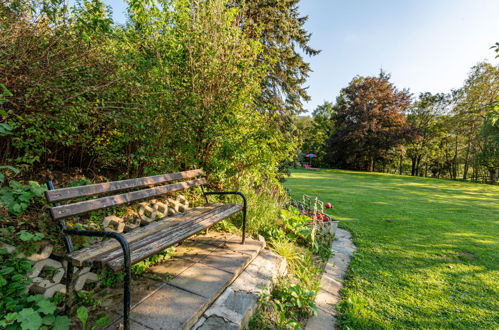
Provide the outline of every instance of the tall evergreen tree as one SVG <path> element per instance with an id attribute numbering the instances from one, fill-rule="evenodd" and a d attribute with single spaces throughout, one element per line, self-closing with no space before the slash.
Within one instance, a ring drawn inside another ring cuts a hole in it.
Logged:
<path id="1" fill-rule="evenodd" d="M 309 64 L 304 59 L 299 50 L 303 53 L 310 56 L 318 55 L 319 51 L 309 46 L 311 34 L 305 30 L 304 25 L 308 17 L 300 16 L 298 6 L 299 0 L 239 0 L 240 5 L 244 3 L 247 22 L 244 26 L 246 32 L 253 38 L 261 41 L 264 48 L 260 61 L 268 65 L 268 73 L 264 82 L 260 101 L 261 111 L 280 114 L 281 119 L 289 119 L 291 114 L 296 114 L 302 111 L 302 102 L 310 99 L 307 90 L 304 85 L 311 69 Z"/>

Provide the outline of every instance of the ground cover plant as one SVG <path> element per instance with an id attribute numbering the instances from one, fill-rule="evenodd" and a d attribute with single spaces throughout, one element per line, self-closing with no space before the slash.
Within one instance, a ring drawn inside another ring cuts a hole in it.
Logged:
<path id="1" fill-rule="evenodd" d="M 350 265 L 340 307 L 340 327 L 347 329 L 408 328 L 437 328 L 496 329 L 499 322 L 497 292 L 497 284 L 499 280 L 498 260 L 499 236 L 499 187 L 495 186 L 454 181 L 383 174 L 334 170 L 308 171 L 300 169 L 292 171 L 292 175 L 285 184 L 296 198 L 305 193 L 317 195 L 320 199 L 330 201 L 336 205 L 332 216 L 342 221 L 340 226 L 351 231 L 358 250 Z"/>

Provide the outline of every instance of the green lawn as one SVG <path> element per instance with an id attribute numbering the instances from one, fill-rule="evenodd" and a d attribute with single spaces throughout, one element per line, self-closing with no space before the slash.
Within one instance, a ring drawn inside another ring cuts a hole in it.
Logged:
<path id="1" fill-rule="evenodd" d="M 310 171 L 304 170 L 294 170 L 291 177 L 285 183 L 295 199 L 305 193 L 316 195 L 325 202 L 331 202 L 335 208 L 328 213 L 342 221 L 340 226 L 351 231 L 358 249 L 350 267 L 342 295 L 342 302 L 340 307 L 342 328 L 363 329 L 390 328 L 432 328 L 499 329 L 499 187 L 487 185 L 453 181 L 382 174 L 333 170 Z"/>

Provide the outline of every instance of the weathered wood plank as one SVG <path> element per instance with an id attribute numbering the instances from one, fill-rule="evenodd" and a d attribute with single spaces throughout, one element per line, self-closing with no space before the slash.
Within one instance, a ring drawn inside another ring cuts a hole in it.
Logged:
<path id="1" fill-rule="evenodd" d="M 193 170 L 153 176 L 140 178 L 109 182 L 76 187 L 64 188 L 46 191 L 45 193 L 47 201 L 52 203 L 82 197 L 87 197 L 99 194 L 115 192 L 132 189 L 142 188 L 177 180 L 183 180 L 193 178 L 204 174 L 200 168 L 196 170 Z"/>
<path id="2" fill-rule="evenodd" d="M 190 231 L 189 226 L 195 227 L 199 222 L 211 221 L 212 218 L 219 218 L 223 219 L 228 217 L 234 213 L 241 210 L 242 206 L 238 204 L 227 204 L 219 207 L 198 217 L 190 219 L 174 225 L 165 228 L 141 239 L 129 244 L 131 252 L 149 244 L 152 244 L 156 241 L 161 239 L 170 232 L 174 232 L 176 234 L 181 235 L 183 230 Z M 99 256 L 96 259 L 103 265 L 109 261 L 122 255 L 122 252 L 119 248 Z M 198 231 L 205 229 L 203 228 Z"/>
<path id="3" fill-rule="evenodd" d="M 114 206 L 118 206 L 124 204 L 160 195 L 206 184 L 206 178 L 200 178 L 193 180 L 165 185 L 131 192 L 84 201 L 55 207 L 51 208 L 50 211 L 53 219 L 61 219 L 86 213 L 92 211 Z"/>
<path id="4" fill-rule="evenodd" d="M 147 237 L 132 244 L 131 249 L 131 262 L 134 264 L 171 246 L 197 233 L 242 210 L 242 206 L 238 204 L 224 205 L 230 207 L 224 207 L 223 211 L 216 214 L 212 214 L 206 217 L 201 217 L 191 221 L 191 220 L 180 223 L 179 226 L 166 228 L 156 234 Z M 123 255 L 116 250 L 108 254 L 98 257 L 97 263 L 107 266 L 115 271 L 123 269 Z"/>
<path id="5" fill-rule="evenodd" d="M 182 213 L 167 217 L 142 227 L 137 228 L 127 233 L 123 234 L 128 243 L 132 243 L 156 232 L 180 222 L 190 219 L 195 219 L 211 212 L 222 205 L 218 203 L 211 203 L 188 210 Z M 85 260 L 91 259 L 103 254 L 117 249 L 121 249 L 120 245 L 115 239 L 110 239 L 82 249 L 75 251 L 68 255 L 68 256 L 75 266 L 83 266 Z"/>

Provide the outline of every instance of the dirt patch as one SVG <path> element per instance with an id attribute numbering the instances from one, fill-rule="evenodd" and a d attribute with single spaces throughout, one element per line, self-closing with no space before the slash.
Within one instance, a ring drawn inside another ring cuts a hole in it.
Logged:
<path id="1" fill-rule="evenodd" d="M 472 253 L 465 251 L 456 251 L 458 252 L 460 257 L 465 259 L 470 260 L 475 258 L 475 255 Z"/>

